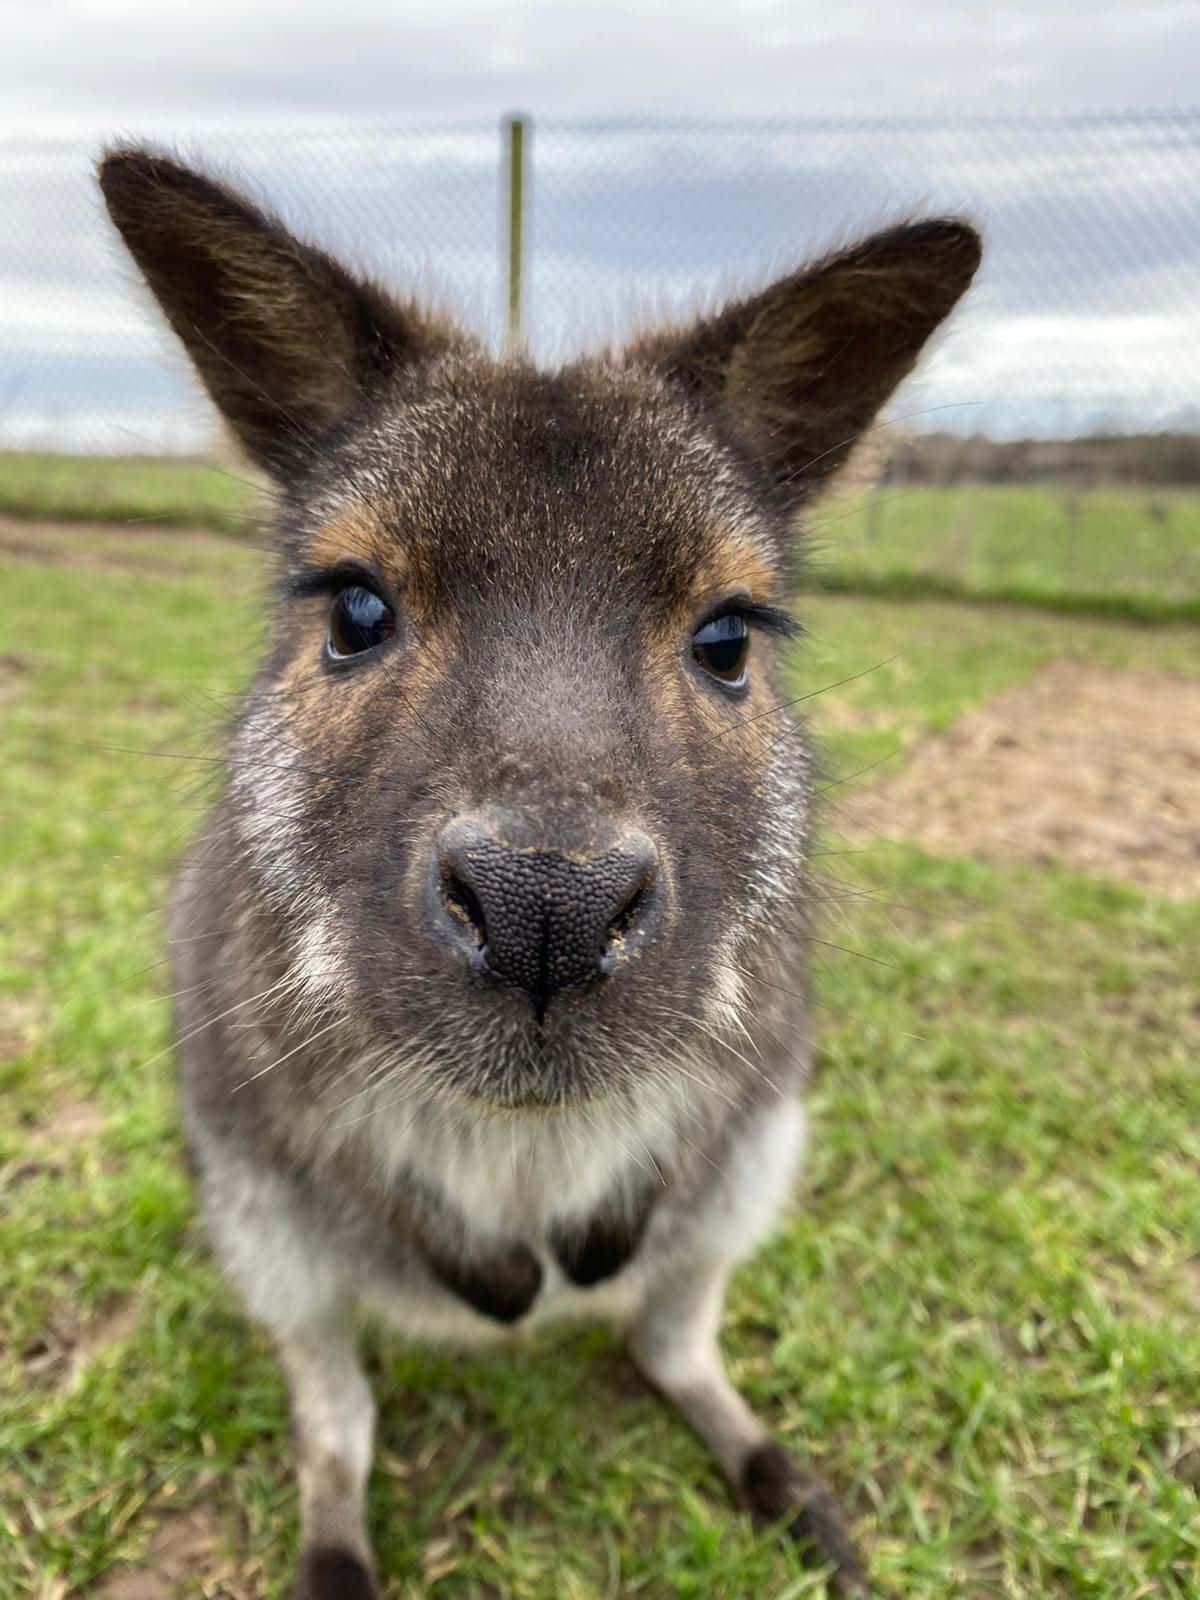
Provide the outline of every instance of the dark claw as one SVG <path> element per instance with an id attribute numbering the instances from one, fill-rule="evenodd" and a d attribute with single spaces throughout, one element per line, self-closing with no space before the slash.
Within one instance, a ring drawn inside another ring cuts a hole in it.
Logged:
<path id="1" fill-rule="evenodd" d="M 742 1494 L 757 1522 L 784 1525 L 789 1536 L 831 1569 L 831 1590 L 843 1600 L 882 1600 L 876 1591 L 871 1590 L 863 1561 L 844 1527 L 836 1502 L 824 1484 L 814 1476 L 801 1471 L 786 1449 L 773 1441 L 756 1448 L 746 1459 L 742 1471 Z"/>
<path id="2" fill-rule="evenodd" d="M 292 1591 L 291 1600 L 375 1600 L 376 1592 L 368 1570 L 361 1560 L 345 1549 L 333 1547 L 313 1547 L 304 1552 L 296 1581 Z"/>

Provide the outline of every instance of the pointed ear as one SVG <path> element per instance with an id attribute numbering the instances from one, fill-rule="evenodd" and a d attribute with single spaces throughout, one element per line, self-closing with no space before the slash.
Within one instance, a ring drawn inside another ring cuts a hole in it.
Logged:
<path id="1" fill-rule="evenodd" d="M 276 220 L 230 189 L 152 150 L 124 147 L 107 153 L 99 166 L 99 180 L 110 216 L 214 401 L 249 454 L 267 470 L 280 475 L 322 434 L 348 417 L 390 372 L 440 353 L 454 342 L 453 336 L 402 307 L 374 285 L 359 280 L 326 254 L 297 240 Z"/>
<path id="2" fill-rule="evenodd" d="M 968 286 L 982 256 L 979 235 L 967 223 L 947 218 L 894 227 L 787 277 L 683 331 L 652 335 L 629 350 L 629 360 L 656 367 L 703 405 L 716 409 L 794 503 L 805 499 L 842 464 L 856 440 L 914 364 L 923 345 Z"/>

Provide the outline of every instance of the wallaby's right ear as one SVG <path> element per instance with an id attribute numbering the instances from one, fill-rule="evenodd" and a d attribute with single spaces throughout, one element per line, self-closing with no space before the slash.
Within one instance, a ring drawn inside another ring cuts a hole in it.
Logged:
<path id="1" fill-rule="evenodd" d="M 434 356 L 451 346 L 454 336 L 398 304 L 374 285 L 356 278 L 326 254 L 297 240 L 283 225 L 228 188 L 154 151 L 123 147 L 107 153 L 99 166 L 99 181 L 111 217 L 216 404 L 249 454 L 271 473 L 283 474 L 322 433 L 349 417 L 389 372 Z"/>

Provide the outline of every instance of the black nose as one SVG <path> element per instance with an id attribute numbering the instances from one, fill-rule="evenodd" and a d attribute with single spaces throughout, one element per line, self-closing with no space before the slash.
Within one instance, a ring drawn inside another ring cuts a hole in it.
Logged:
<path id="1" fill-rule="evenodd" d="M 613 971 L 621 956 L 644 943 L 656 919 L 658 859 L 653 842 L 643 833 L 630 831 L 602 853 L 587 857 L 534 848 L 514 847 L 477 819 L 459 817 L 446 826 L 436 845 L 436 878 L 442 918 L 448 914 L 457 939 L 469 941 L 485 971 L 527 992 L 541 1021 L 552 997 L 564 988 Z"/>

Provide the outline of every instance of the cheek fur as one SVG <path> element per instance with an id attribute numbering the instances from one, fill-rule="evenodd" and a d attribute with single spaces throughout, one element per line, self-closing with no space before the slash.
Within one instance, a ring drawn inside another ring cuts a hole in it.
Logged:
<path id="1" fill-rule="evenodd" d="M 352 998 L 350 975 L 341 951 L 342 942 L 338 935 L 339 922 L 333 902 L 326 894 L 314 893 L 296 945 L 294 969 L 298 988 L 305 999 L 316 1006 L 346 1004 Z"/>
<path id="2" fill-rule="evenodd" d="M 275 911 L 287 913 L 305 889 L 304 854 L 308 784 L 302 769 L 302 756 L 291 730 L 283 729 L 268 700 L 255 699 L 246 712 L 234 740 L 230 793 L 238 835 L 255 869 L 256 875 Z"/>

